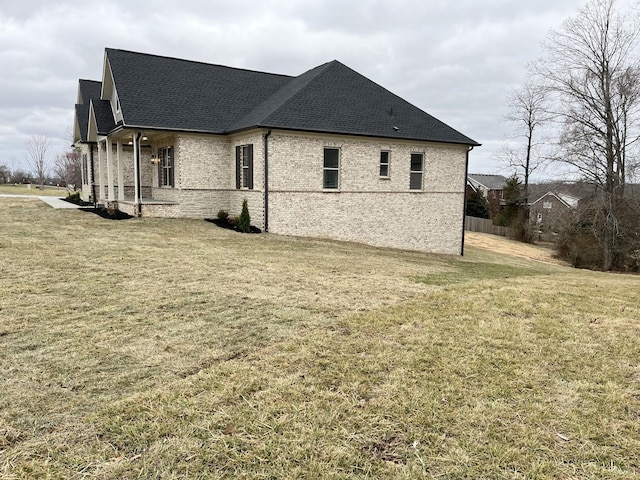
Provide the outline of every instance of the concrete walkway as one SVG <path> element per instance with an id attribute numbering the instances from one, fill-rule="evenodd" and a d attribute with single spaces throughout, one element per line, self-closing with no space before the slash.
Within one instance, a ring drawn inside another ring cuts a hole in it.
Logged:
<path id="1" fill-rule="evenodd" d="M 52 196 L 25 195 L 17 194 L 0 194 L 0 198 L 2 197 L 19 198 L 33 198 L 38 199 L 42 201 L 52 207 L 56 209 L 76 209 L 80 207 L 75 204 L 71 203 L 59 198 Z"/>

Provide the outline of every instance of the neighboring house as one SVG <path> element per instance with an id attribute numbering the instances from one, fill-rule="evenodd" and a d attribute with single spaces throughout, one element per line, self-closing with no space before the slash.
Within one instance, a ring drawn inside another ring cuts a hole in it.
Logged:
<path id="1" fill-rule="evenodd" d="M 569 223 L 577 208 L 580 198 L 564 193 L 548 191 L 529 205 L 529 216 L 530 220 L 540 231 L 547 232 L 558 232 Z"/>
<path id="2" fill-rule="evenodd" d="M 482 191 L 489 204 L 490 215 L 492 219 L 498 214 L 503 204 L 503 192 L 508 178 L 500 175 L 478 174 L 467 174 L 466 198 L 468 199 L 472 192 Z"/>
<path id="3" fill-rule="evenodd" d="M 337 61 L 326 63 L 295 77 L 260 72 L 106 48 L 101 82 L 80 79 L 74 131 L 75 143 L 82 153 L 83 199 L 111 206 L 137 216 L 213 218 L 221 208 L 237 216 L 246 197 L 253 224 L 266 231 L 287 235 L 323 237 L 388 247 L 448 253 L 462 253 L 465 186 L 468 151 L 479 144 Z"/>

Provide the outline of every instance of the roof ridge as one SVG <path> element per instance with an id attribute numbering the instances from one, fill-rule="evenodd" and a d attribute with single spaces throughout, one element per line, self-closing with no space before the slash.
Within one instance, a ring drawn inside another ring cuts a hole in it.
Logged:
<path id="1" fill-rule="evenodd" d="M 281 77 L 296 78 L 290 75 L 250 69 L 237 67 L 233 67 L 214 63 L 210 63 L 196 60 L 192 60 L 169 56 L 154 54 L 123 49 L 112 48 L 106 47 L 105 52 L 113 51 L 158 58 L 162 59 L 173 60 L 186 63 L 198 64 L 203 65 L 222 68 L 230 70 L 241 71 Z"/>

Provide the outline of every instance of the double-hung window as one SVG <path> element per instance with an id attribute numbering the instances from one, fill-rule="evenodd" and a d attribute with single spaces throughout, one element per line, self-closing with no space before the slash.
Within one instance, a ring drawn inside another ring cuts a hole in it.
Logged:
<path id="1" fill-rule="evenodd" d="M 236 146 L 236 189 L 253 189 L 253 144 Z"/>
<path id="2" fill-rule="evenodd" d="M 158 156 L 159 160 L 158 167 L 158 171 L 159 187 L 174 187 L 174 150 L 173 146 L 169 146 L 158 149 Z"/>
<path id="3" fill-rule="evenodd" d="M 422 153 L 412 153 L 410 163 L 410 190 L 422 190 L 423 186 L 423 178 L 424 156 Z"/>
<path id="4" fill-rule="evenodd" d="M 323 182 L 323 189 L 338 189 L 339 187 L 340 150 L 337 148 L 332 148 L 326 147 L 324 150 Z"/>
<path id="5" fill-rule="evenodd" d="M 383 178 L 388 178 L 390 175 L 390 151 L 380 151 L 380 157 L 379 176 Z"/>

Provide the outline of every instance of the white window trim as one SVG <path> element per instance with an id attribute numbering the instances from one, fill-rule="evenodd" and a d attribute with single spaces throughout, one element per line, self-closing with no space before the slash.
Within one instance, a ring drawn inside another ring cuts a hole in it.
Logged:
<path id="1" fill-rule="evenodd" d="M 340 178 L 341 160 L 341 150 L 339 147 L 331 146 L 323 146 L 323 172 L 322 185 L 323 191 L 332 192 L 339 191 L 341 186 Z M 326 150 L 337 150 L 338 154 L 338 167 L 324 167 L 325 158 L 324 158 Z M 337 186 L 334 188 L 325 186 L 325 171 L 337 171 Z"/>
<path id="2" fill-rule="evenodd" d="M 383 175 L 379 172 L 379 178 L 385 180 L 390 179 L 390 168 L 391 154 L 390 150 L 380 150 L 380 155 L 379 170 L 381 170 L 383 165 L 386 165 L 387 169 L 387 175 Z M 383 163 L 382 159 L 382 155 L 383 153 L 387 153 L 387 159 L 386 163 Z"/>
<path id="3" fill-rule="evenodd" d="M 410 165 L 409 186 L 409 190 L 414 192 L 423 191 L 424 189 L 424 172 L 425 156 L 424 152 L 411 152 L 409 161 Z M 421 170 L 412 170 L 411 159 L 413 155 L 421 155 Z M 411 179 L 413 174 L 417 174 L 420 173 L 420 188 L 411 188 Z"/>

